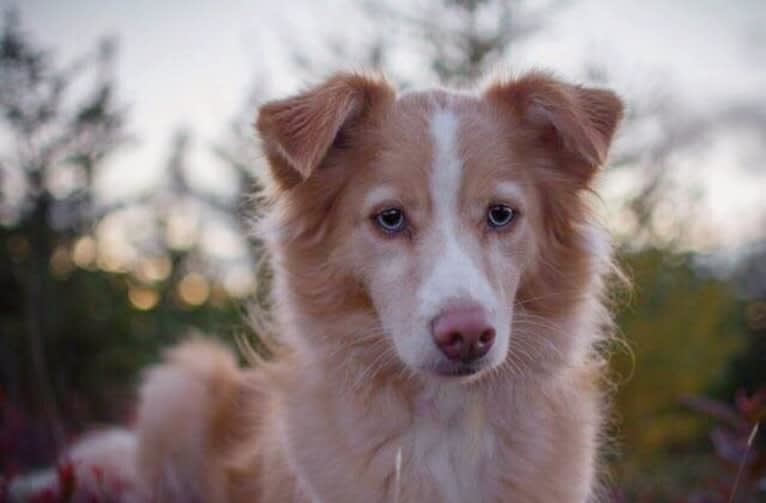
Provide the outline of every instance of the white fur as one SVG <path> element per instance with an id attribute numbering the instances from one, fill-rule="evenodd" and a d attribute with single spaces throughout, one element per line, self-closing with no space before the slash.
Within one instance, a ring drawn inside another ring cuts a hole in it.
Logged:
<path id="1" fill-rule="evenodd" d="M 433 205 L 432 220 L 433 230 L 429 238 L 435 261 L 431 269 L 418 291 L 418 321 L 428 326 L 451 303 L 475 304 L 483 308 L 499 332 L 505 332 L 497 323 L 498 308 L 493 291 L 485 275 L 475 263 L 468 251 L 469 244 L 460 238 L 467 233 L 461 231 L 459 197 L 463 176 L 463 163 L 458 151 L 458 118 L 453 112 L 443 109 L 437 109 L 431 119 L 430 128 L 433 144 L 433 164 L 430 185 L 431 200 Z M 429 337 L 412 349 L 421 355 L 419 359 L 433 361 L 441 356 Z M 501 337 L 508 338 L 508 333 L 502 333 Z"/>
<path id="2" fill-rule="evenodd" d="M 107 430 L 93 432 L 85 436 L 61 458 L 60 464 L 71 464 L 76 488 L 73 501 L 85 501 L 104 494 L 109 494 L 110 500 L 122 503 L 135 503 L 145 500 L 145 496 L 135 484 L 136 476 L 135 454 L 136 448 L 136 437 L 134 433 L 123 429 L 115 428 Z M 46 490 L 58 491 L 59 481 L 56 471 L 51 469 L 14 480 L 9 489 L 10 501 L 27 501 L 37 497 Z"/>
<path id="3" fill-rule="evenodd" d="M 452 503 L 459 503 L 473 500 L 481 491 L 481 483 L 487 483 L 482 473 L 485 467 L 482 461 L 491 458 L 495 443 L 493 431 L 484 425 L 483 405 L 478 402 L 482 399 L 475 395 L 466 395 L 465 390 L 458 386 L 450 385 L 439 385 L 433 387 L 419 400 L 415 423 L 413 427 L 412 440 L 414 463 L 424 472 L 425 477 L 434 477 L 442 495 L 441 501 Z"/>

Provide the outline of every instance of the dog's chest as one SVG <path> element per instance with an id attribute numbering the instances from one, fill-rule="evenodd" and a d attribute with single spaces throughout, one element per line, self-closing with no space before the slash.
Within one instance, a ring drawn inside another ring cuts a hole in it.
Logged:
<path id="1" fill-rule="evenodd" d="M 440 501 L 457 502 L 475 500 L 493 486 L 488 478 L 495 448 L 495 434 L 488 425 L 485 407 L 481 400 L 476 397 L 441 392 L 438 396 L 429 397 L 418 404 L 412 430 L 404 447 L 408 462 L 402 467 L 404 480 L 410 479 L 432 486 L 440 495 Z"/>

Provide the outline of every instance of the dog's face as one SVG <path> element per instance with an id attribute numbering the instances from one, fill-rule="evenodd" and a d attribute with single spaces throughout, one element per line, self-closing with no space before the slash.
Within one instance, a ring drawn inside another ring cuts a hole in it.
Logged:
<path id="1" fill-rule="evenodd" d="M 546 283 L 546 268 L 563 268 L 554 272 L 567 276 L 566 268 L 583 264 L 546 264 L 546 258 L 571 237 L 555 235 L 574 231 L 580 218 L 579 192 L 586 188 L 597 166 L 602 162 L 621 111 L 620 101 L 610 92 L 567 86 L 542 75 L 531 75 L 521 80 L 497 84 L 479 96 L 433 91 L 396 96 L 384 82 L 364 77 L 342 75 L 301 96 L 265 105 L 257 122 L 280 196 L 284 201 L 281 216 L 287 253 L 295 253 L 316 281 L 306 280 L 294 287 L 306 310 L 327 314 L 373 310 L 375 322 L 369 330 L 390 341 L 400 362 L 414 372 L 446 378 L 474 378 L 508 361 L 512 340 L 526 336 L 517 311 L 528 313 L 537 296 L 550 295 L 549 289 L 566 285 Z M 582 252 L 584 241 L 570 245 Z M 557 254 L 553 260 L 566 261 L 566 254 Z"/>

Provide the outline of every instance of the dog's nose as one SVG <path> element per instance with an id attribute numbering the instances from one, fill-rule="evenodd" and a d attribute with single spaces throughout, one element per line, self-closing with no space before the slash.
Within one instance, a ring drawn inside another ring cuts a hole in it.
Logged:
<path id="1" fill-rule="evenodd" d="M 448 359 L 465 363 L 478 359 L 487 354 L 493 343 L 495 336 L 495 330 L 489 322 L 483 309 L 477 306 L 454 308 L 447 310 L 434 319 L 432 326 L 432 336 L 436 345 Z"/>

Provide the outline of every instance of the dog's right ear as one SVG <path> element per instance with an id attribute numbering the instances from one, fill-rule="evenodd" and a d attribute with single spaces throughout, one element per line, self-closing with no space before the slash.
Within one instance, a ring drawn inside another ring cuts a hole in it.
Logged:
<path id="1" fill-rule="evenodd" d="M 364 119 L 374 105 L 393 98 L 394 90 L 382 79 L 358 74 L 344 73 L 334 76 L 320 85 L 294 97 L 267 103 L 260 108 L 256 124 L 256 128 L 262 140 L 264 152 L 268 158 L 273 178 L 281 188 L 287 189 L 307 179 L 320 165 L 341 134 Z"/>

